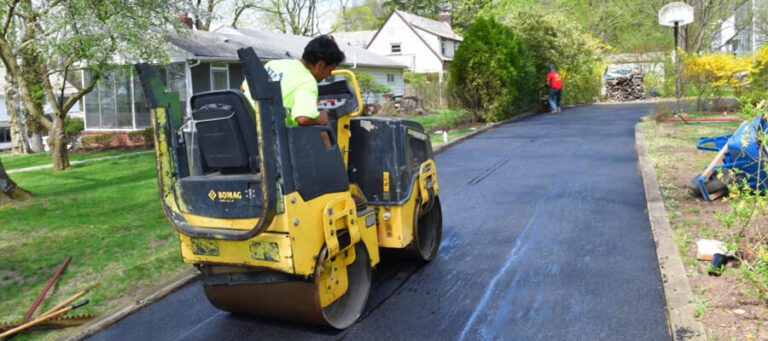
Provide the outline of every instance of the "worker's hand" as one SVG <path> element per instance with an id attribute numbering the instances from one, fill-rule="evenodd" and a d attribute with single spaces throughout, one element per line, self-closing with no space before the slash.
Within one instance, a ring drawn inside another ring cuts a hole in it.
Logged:
<path id="1" fill-rule="evenodd" d="M 297 125 L 303 126 L 326 125 L 328 124 L 328 118 L 329 110 L 325 109 L 320 111 L 318 117 L 314 119 L 304 116 L 300 116 L 296 118 Z"/>
<path id="2" fill-rule="evenodd" d="M 321 111 L 320 110 L 319 115 L 315 120 L 318 125 L 324 125 L 328 124 L 328 121 L 329 109 L 325 109 Z"/>

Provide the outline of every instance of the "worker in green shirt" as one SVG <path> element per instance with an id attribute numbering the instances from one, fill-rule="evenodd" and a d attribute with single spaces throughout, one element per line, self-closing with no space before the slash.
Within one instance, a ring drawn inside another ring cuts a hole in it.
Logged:
<path id="1" fill-rule="evenodd" d="M 286 126 L 296 126 L 327 125 L 329 109 L 317 112 L 318 92 L 318 82 L 330 76 L 332 72 L 345 58 L 344 54 L 330 35 L 321 35 L 311 40 L 306 46 L 300 60 L 291 59 L 275 60 L 266 63 L 265 68 L 271 80 L 280 82 L 283 104 L 286 109 Z M 247 81 L 243 81 L 241 89 L 252 105 L 256 105 L 249 94 Z"/>

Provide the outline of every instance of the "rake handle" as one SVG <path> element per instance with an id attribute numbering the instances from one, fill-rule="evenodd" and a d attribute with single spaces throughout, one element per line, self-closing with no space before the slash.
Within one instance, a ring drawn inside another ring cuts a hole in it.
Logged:
<path id="1" fill-rule="evenodd" d="M 89 301 L 86 299 L 70 306 L 46 315 L 41 316 L 31 321 L 9 330 L 0 334 L 0 339 L 22 331 L 53 318 L 56 318 L 66 314 L 70 311 L 77 308 L 87 304 Z"/>

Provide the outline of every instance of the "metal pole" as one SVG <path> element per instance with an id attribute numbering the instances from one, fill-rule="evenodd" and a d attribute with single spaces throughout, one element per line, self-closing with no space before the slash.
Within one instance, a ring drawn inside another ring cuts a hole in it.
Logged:
<path id="1" fill-rule="evenodd" d="M 678 44 L 678 40 L 679 24 L 676 20 L 674 23 L 674 46 L 673 55 L 675 66 L 675 92 L 677 105 L 677 109 L 678 113 L 681 112 L 680 103 L 680 97 L 679 74 L 679 65 L 677 52 Z"/>
<path id="2" fill-rule="evenodd" d="M 678 40 L 679 24 L 680 23 L 676 22 L 674 24 L 674 44 L 675 52 L 676 52 L 678 45 Z"/>

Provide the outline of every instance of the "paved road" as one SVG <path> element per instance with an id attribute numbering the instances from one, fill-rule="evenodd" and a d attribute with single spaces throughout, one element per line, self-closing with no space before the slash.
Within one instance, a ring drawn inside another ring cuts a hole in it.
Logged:
<path id="1" fill-rule="evenodd" d="M 651 109 L 649 105 L 608 105 L 569 108 L 559 115 L 542 114 L 495 128 L 448 150 L 437 157 L 444 221 L 443 243 L 438 257 L 426 266 L 385 261 L 374 274 L 373 294 L 361 321 L 347 330 L 341 331 L 234 315 L 220 311 L 208 304 L 197 281 L 91 338 L 95 340 L 251 340 L 336 339 L 359 340 L 453 340 L 458 339 L 533 340 L 669 340 L 665 303 L 634 148 L 634 123 Z"/>

